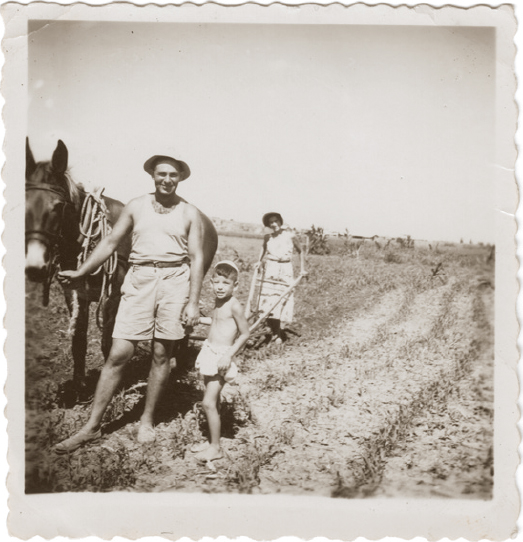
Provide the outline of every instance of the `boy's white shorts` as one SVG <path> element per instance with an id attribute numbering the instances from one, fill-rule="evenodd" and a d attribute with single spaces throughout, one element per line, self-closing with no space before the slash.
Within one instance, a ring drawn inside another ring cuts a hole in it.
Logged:
<path id="1" fill-rule="evenodd" d="M 195 367 L 199 370 L 201 375 L 206 376 L 214 376 L 218 374 L 218 361 L 230 348 L 230 346 L 218 346 L 212 345 L 205 339 L 196 361 Z M 229 383 L 233 383 L 236 378 L 238 373 L 238 369 L 236 364 L 233 361 L 224 377 L 225 382 Z"/>

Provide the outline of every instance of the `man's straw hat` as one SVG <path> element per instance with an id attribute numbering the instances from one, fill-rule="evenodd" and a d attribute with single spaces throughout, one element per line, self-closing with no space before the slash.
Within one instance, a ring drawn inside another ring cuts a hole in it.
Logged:
<path id="1" fill-rule="evenodd" d="M 282 215 L 276 212 L 270 212 L 265 214 L 264 214 L 262 218 L 262 222 L 264 226 L 269 227 L 269 218 L 273 217 L 273 216 L 277 217 L 280 221 L 283 226 L 283 221 Z"/>
<path id="2" fill-rule="evenodd" d="M 173 164 L 177 169 L 181 175 L 181 179 L 182 181 L 186 179 L 190 176 L 191 172 L 189 166 L 185 162 L 181 161 L 169 156 L 163 155 L 154 155 L 145 162 L 143 167 L 145 171 L 151 175 L 153 175 L 155 167 L 159 162 L 165 162 Z"/>

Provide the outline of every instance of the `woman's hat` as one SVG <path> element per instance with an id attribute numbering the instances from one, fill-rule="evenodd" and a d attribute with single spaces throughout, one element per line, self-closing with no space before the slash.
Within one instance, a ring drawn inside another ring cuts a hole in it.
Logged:
<path id="1" fill-rule="evenodd" d="M 264 214 L 262 218 L 262 222 L 264 226 L 269 227 L 269 218 L 274 216 L 275 217 L 279 219 L 282 225 L 283 225 L 283 221 L 284 222 L 282 217 L 279 213 L 275 212 L 270 212 L 265 214 Z"/>
<path id="2" fill-rule="evenodd" d="M 175 166 L 182 176 L 181 180 L 183 181 L 189 177 L 191 173 L 189 166 L 185 162 L 181 161 L 169 156 L 161 155 L 154 155 L 145 162 L 143 167 L 145 171 L 151 175 L 153 175 L 157 163 L 162 162 L 166 162 L 171 163 Z"/>

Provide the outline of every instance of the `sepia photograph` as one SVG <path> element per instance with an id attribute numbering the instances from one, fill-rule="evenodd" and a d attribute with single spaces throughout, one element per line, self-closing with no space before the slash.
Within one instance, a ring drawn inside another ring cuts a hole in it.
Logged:
<path id="1" fill-rule="evenodd" d="M 511 6 L 456 8 L 370 6 L 285 8 L 281 6 L 147 6 L 120 3 L 102 7 L 4 4 L 6 67 L 2 92 L 6 102 L 6 242 L 7 362 L 12 371 L 7 385 L 10 452 L 12 506 L 102 501 L 188 503 L 245 502 L 310 509 L 313 502 L 337 517 L 382 505 L 385 532 L 372 525 L 373 513 L 355 523 L 353 536 L 510 537 L 517 517 L 517 355 L 515 213 L 517 203 L 515 130 L 514 15 Z M 30 525 L 14 519 L 16 536 L 103 536 L 187 536 L 187 531 L 121 530 L 65 528 L 52 514 Z M 18 123 L 5 80 L 25 82 Z M 406 526 L 393 523 L 408 501 L 419 507 L 419 517 Z M 10 47 L 9 37 L 25 24 L 27 40 L 20 54 Z M 241 531 L 203 531 L 198 536 L 255 534 Z M 490 526 L 469 526 L 475 514 Z M 10 14 L 23 8 L 23 24 Z M 302 530 L 279 532 L 306 537 Z M 25 168 L 25 192 L 18 176 Z"/>

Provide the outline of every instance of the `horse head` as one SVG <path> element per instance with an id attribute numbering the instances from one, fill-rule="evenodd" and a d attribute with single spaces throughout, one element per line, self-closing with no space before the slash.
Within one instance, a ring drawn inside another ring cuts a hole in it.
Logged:
<path id="1" fill-rule="evenodd" d="M 64 240 L 67 227 L 67 218 L 70 213 L 75 211 L 75 200 L 78 196 L 74 192 L 73 184 L 67 175 L 68 152 L 64 143 L 59 140 L 50 162 L 35 162 L 28 140 L 26 140 L 26 204 L 25 221 L 26 255 L 25 269 L 27 278 L 35 282 L 42 282 L 48 285 L 52 279 L 60 245 Z"/>

